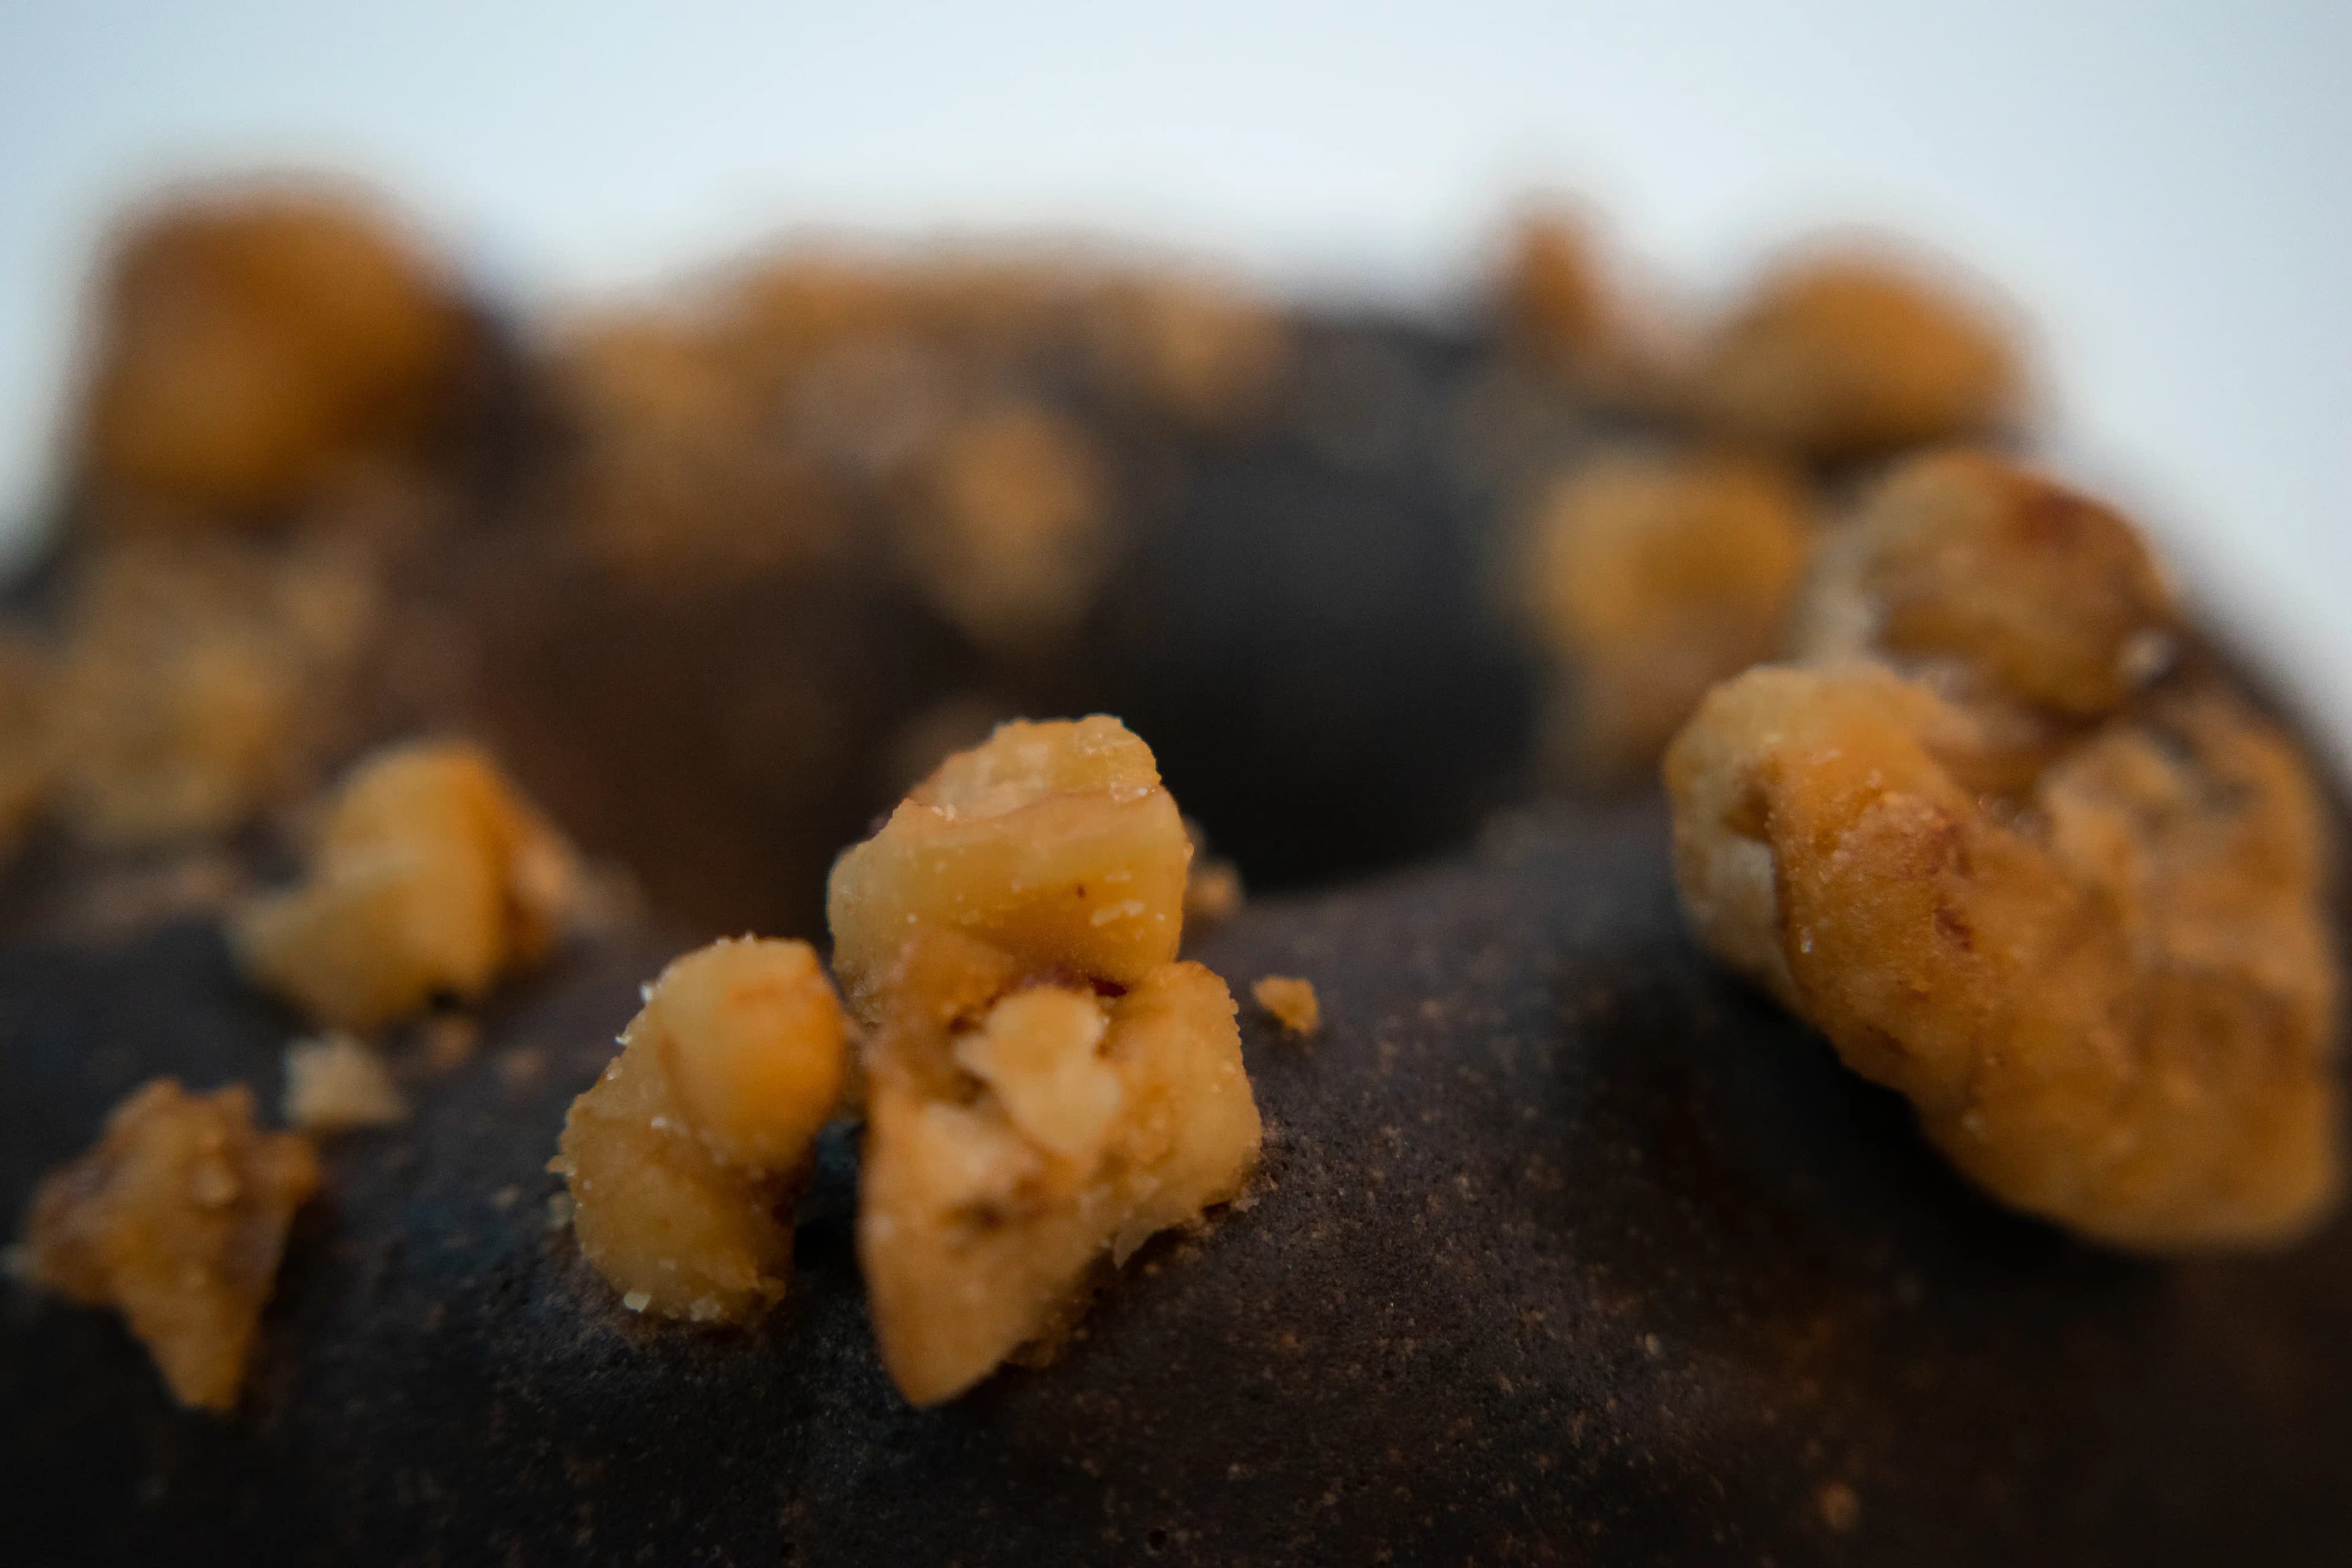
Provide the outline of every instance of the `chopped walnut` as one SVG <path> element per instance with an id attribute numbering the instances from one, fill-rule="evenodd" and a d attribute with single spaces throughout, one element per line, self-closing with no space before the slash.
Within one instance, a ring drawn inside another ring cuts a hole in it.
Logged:
<path id="1" fill-rule="evenodd" d="M 1104 469 L 1089 438 L 1072 421 L 1034 408 L 1009 407 L 976 417 L 946 430 L 924 461 L 920 498 L 911 505 L 898 538 L 925 600 L 975 641 L 990 647 L 1016 648 L 1049 642 L 1072 629 L 1089 608 L 1108 559 L 1108 495 Z"/>
<path id="2" fill-rule="evenodd" d="M 784 1294 L 792 1259 L 791 1203 L 805 1179 L 815 1138 L 840 1101 L 847 1066 L 841 1009 L 812 949 L 801 942 L 748 939 L 715 942 L 675 961 L 647 992 L 643 1008 L 622 1037 L 623 1051 L 570 1109 L 554 1167 L 566 1175 L 581 1250 L 634 1310 L 706 1322 L 743 1322 L 757 1317 Z"/>
<path id="3" fill-rule="evenodd" d="M 1607 785 L 1647 770 L 1713 683 L 1775 653 L 1811 544 L 1805 491 L 1793 475 L 1762 459 L 1727 456 L 1622 453 L 1585 462 L 1546 493 L 1512 578 L 1529 628 L 1559 667 L 1546 743 L 1559 776 L 1588 785 Z"/>
<path id="4" fill-rule="evenodd" d="M 1843 560 L 1824 566 L 1825 595 L 1864 594 L 1830 648 L 1877 652 L 1884 662 L 1758 669 L 1717 689 L 1668 752 L 1678 880 L 1694 927 L 1717 955 L 1759 980 L 1822 1029 L 1851 1068 L 1910 1097 L 1929 1136 L 1968 1173 L 2002 1199 L 2116 1245 L 2151 1249 L 2275 1244 L 2305 1232 L 2332 1208 L 2341 1179 L 2333 1052 L 2338 982 L 2321 899 L 2326 836 L 2316 787 L 2292 745 L 2211 678 L 2186 672 L 2158 681 L 2160 663 L 2131 651 L 2170 626 L 2168 605 L 2143 546 L 2115 515 L 1981 459 L 1927 458 L 1894 479 Z"/>
<path id="5" fill-rule="evenodd" d="M 1177 954 L 1192 847 L 1176 805 L 1160 783 L 1150 750 L 1115 719 L 1099 715 L 1075 721 L 1004 723 L 983 745 L 951 757 L 908 795 L 876 836 L 844 852 L 827 889 L 835 967 L 854 1006 L 862 1012 L 887 979 L 903 943 L 923 925 L 950 926 L 1018 953 L 1039 969 L 1055 966 L 1125 986 Z"/>
<path id="6" fill-rule="evenodd" d="M 285 1119 L 289 1126 L 306 1132 L 327 1135 L 355 1130 L 396 1125 L 408 1120 L 411 1109 L 381 1057 L 352 1035 L 338 1030 L 320 1038 L 296 1042 L 286 1050 Z"/>
<path id="7" fill-rule="evenodd" d="M 233 1407 L 296 1211 L 315 1192 L 320 1177 L 312 1145 L 301 1134 L 257 1131 L 250 1091 L 240 1085 L 194 1095 L 167 1078 L 148 1082 L 115 1109 L 97 1146 L 43 1178 L 26 1228 L 32 1279 L 89 1306 L 114 1306 L 150 1352 L 175 1397 L 184 1405 L 225 1411 Z"/>
<path id="8" fill-rule="evenodd" d="M 1699 411 L 1731 434 L 1821 457 L 1837 457 L 1985 433 L 2013 419 L 2022 400 L 2019 353 L 2000 323 L 1982 306 L 1916 265 L 1864 250 L 1818 254 L 1776 270 L 1715 332 L 1701 351 L 1695 391 Z"/>
<path id="9" fill-rule="evenodd" d="M 1155 1233 L 1197 1222 L 1205 1207 L 1236 1197 L 1255 1163 L 1261 1124 L 1241 1057 L 1233 1001 L 1222 980 L 1195 963 L 1160 963 L 1115 996 L 1088 986 L 1025 979 L 1021 960 L 953 932 L 929 927 L 904 949 L 868 1050 L 867 1130 L 857 1236 L 885 1364 L 910 1403 L 931 1405 L 965 1391 L 1015 1352 L 1074 1323 L 1094 1271 L 1106 1258 L 1115 1268 Z"/>
<path id="10" fill-rule="evenodd" d="M 463 742 L 428 742 L 393 747 L 365 759 L 348 776 L 328 811 L 305 882 L 252 900 L 236 916 L 232 936 L 239 965 L 250 978 L 325 1023 L 364 1029 L 420 1010 L 436 997 L 479 997 L 500 973 L 536 961 L 562 933 L 576 879 L 573 855 L 480 751 Z"/>
<path id="11" fill-rule="evenodd" d="M 1286 1035 L 1304 1037 L 1319 1033 L 1321 1023 L 1319 1001 L 1312 982 L 1303 978 L 1268 974 L 1255 982 L 1251 992 L 1256 1004 L 1276 1019 Z"/>
<path id="12" fill-rule="evenodd" d="M 208 515 L 254 513 L 299 500 L 341 459 L 409 440 L 450 387 L 468 328 L 446 280 L 367 206 L 324 194 L 278 189 L 195 200 L 149 214 L 123 238 L 105 288 L 102 329 L 88 415 L 88 463 L 100 483 Z"/>
<path id="13" fill-rule="evenodd" d="M 1119 1263 L 1145 1239 L 1235 1195 L 1255 1163 L 1260 1131 L 1226 986 L 1199 965 L 1175 963 L 1192 845 L 1147 748 L 1113 719 L 1004 725 L 981 748 L 951 758 L 909 796 L 877 834 L 837 863 L 831 893 L 836 969 L 871 1026 L 866 1060 L 867 1126 L 858 1241 L 886 1363 L 910 1401 L 930 1404 L 960 1394 L 1021 1347 L 1047 1340 L 1075 1320 L 1098 1262 Z"/>

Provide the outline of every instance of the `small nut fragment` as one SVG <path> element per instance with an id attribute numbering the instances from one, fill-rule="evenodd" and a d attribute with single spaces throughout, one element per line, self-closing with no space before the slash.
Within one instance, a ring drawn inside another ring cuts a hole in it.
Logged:
<path id="1" fill-rule="evenodd" d="M 827 889 L 835 970 L 854 1007 L 865 1012 L 910 936 L 929 924 L 961 930 L 1019 953 L 1040 971 L 1056 965 L 1116 984 L 1129 984 L 1178 952 L 1191 846 L 1175 803 L 1161 784 L 1150 750 L 1115 719 L 1099 715 L 1078 721 L 1005 723 L 982 746 L 950 758 L 898 805 L 879 833 L 843 853 Z"/>
<path id="2" fill-rule="evenodd" d="M 1275 1017 L 1286 1034 L 1308 1037 L 1319 1032 L 1321 1022 L 1319 1002 L 1312 981 L 1298 977 L 1268 975 L 1257 980 L 1251 992 L 1258 1005 Z"/>
<path id="3" fill-rule="evenodd" d="M 866 1142 L 858 1226 L 859 1252 L 885 1363 L 908 1401 L 922 1405 L 955 1397 L 1013 1353 L 1074 1321 L 1092 1272 L 1106 1258 L 1115 1267 L 1159 1230 L 1196 1223 L 1206 1207 L 1235 1197 L 1255 1163 L 1261 1124 L 1242 1061 L 1232 997 L 1219 978 L 1195 963 L 1161 963 L 1116 998 L 1056 985 L 1023 986 L 1013 957 L 955 933 L 931 929 L 910 942 L 884 996 L 882 1020 L 869 1045 Z"/>
<path id="4" fill-rule="evenodd" d="M 212 515 L 255 512 L 300 500 L 339 459 L 414 437 L 449 386 L 467 331 L 446 281 L 374 212 L 328 194 L 279 189 L 193 201 L 145 216 L 123 240 L 106 287 L 103 329 L 87 422 L 88 465 L 101 483 Z"/>
<path id="5" fill-rule="evenodd" d="M 381 1058 L 355 1037 L 338 1030 L 320 1039 L 295 1042 L 286 1052 L 285 1117 L 289 1126 L 310 1133 L 328 1134 L 360 1129 L 395 1125 L 407 1120 L 411 1110 Z"/>
<path id="6" fill-rule="evenodd" d="M 841 1099 L 847 1062 L 842 1012 L 813 950 L 803 942 L 747 938 L 716 942 L 681 957 L 664 971 L 622 1037 L 622 1052 L 570 1109 L 554 1167 L 566 1175 L 581 1251 L 635 1311 L 699 1321 L 740 1322 L 754 1319 L 785 1293 L 793 1252 L 789 1205 L 806 1175 L 815 1138 Z"/>
<path id="7" fill-rule="evenodd" d="M 1263 411 L 1291 365 L 1292 342 L 1279 314 L 1262 300 L 1219 279 L 1171 269 L 1110 279 L 1101 290 L 1095 312 L 1096 334 L 1102 360 L 1115 383 L 1133 388 L 1156 410 L 1200 429 L 1231 429 Z"/>
<path id="8" fill-rule="evenodd" d="M 346 779 L 325 820 L 307 880 L 293 889 L 257 898 L 237 915 L 231 935 L 239 965 L 248 976 L 327 1024 L 363 1029 L 419 1010 L 437 996 L 478 997 L 499 973 L 537 960 L 559 936 L 575 879 L 572 854 L 478 749 L 460 742 L 427 742 L 392 747 L 362 762 Z"/>
<path id="9" fill-rule="evenodd" d="M 1990 458 L 1920 458 L 1892 478 L 1816 571 L 1804 643 L 1814 668 L 1757 669 L 1717 689 L 1667 753 L 1678 880 L 1690 920 L 1706 943 L 1820 1026 L 1851 1068 L 1912 1098 L 1929 1138 L 1996 1196 L 2112 1244 L 2156 1250 L 2277 1244 L 2303 1233 L 2332 1209 L 2342 1182 L 2334 1052 L 2339 982 L 2321 898 L 2326 840 L 2317 789 L 2294 748 L 2213 677 L 2145 651 L 2172 636 L 2174 609 L 2159 569 L 2131 527 L 2114 513 Z"/>
<path id="10" fill-rule="evenodd" d="M 252 1093 L 241 1085 L 190 1095 L 171 1079 L 144 1084 L 115 1109 L 97 1146 L 44 1177 L 30 1209 L 26 1234 L 32 1278 L 86 1305 L 115 1307 L 149 1351 L 175 1397 L 184 1405 L 225 1411 L 233 1407 L 295 1212 L 316 1190 L 320 1173 L 310 1141 L 298 1133 L 264 1133 L 254 1127 Z"/>
<path id="11" fill-rule="evenodd" d="M 1712 683 L 1774 654 L 1812 541 L 1804 491 L 1793 474 L 1769 461 L 1724 454 L 1625 454 L 1592 459 L 1564 476 L 1547 491 L 1512 577 L 1527 626 L 1560 670 L 1547 729 L 1547 749 L 1560 777 L 1589 786 L 1603 786 L 1648 769 Z"/>
<path id="12" fill-rule="evenodd" d="M 1702 352 L 1695 395 L 1702 413 L 1730 434 L 1819 457 L 1836 457 L 1986 433 L 2013 419 L 2022 398 L 2017 350 L 1990 312 L 1916 264 L 1864 250 L 1830 251 L 1786 265 L 1767 278 L 1746 303 L 1717 328 Z"/>

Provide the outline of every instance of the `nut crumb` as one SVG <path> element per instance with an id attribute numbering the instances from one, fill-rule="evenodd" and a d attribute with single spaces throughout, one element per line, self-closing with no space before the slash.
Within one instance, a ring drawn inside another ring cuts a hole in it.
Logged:
<path id="1" fill-rule="evenodd" d="M 1285 1035 L 1302 1037 L 1315 1036 L 1322 1026 L 1319 1002 L 1312 982 L 1303 978 L 1267 974 L 1254 984 L 1252 994 L 1258 1005 L 1278 1021 Z"/>
<path id="2" fill-rule="evenodd" d="M 388 748 L 355 766 L 332 801 L 305 882 L 251 900 L 236 915 L 231 937 L 239 965 L 248 977 L 326 1023 L 363 1030 L 407 1015 L 441 997 L 478 999 L 501 972 L 536 961 L 553 944 L 567 920 L 575 865 L 571 850 L 520 796 L 485 753 L 463 742 L 428 742 Z"/>
<path id="3" fill-rule="evenodd" d="M 1833 1481 L 1822 1485 L 1816 1493 L 1815 1503 L 1822 1521 L 1833 1531 L 1845 1534 L 1855 1529 L 1860 1519 L 1860 1501 L 1853 1489 L 1843 1482 Z"/>
<path id="4" fill-rule="evenodd" d="M 190 1094 L 171 1079 L 143 1084 L 115 1109 L 95 1147 L 44 1177 L 34 1197 L 26 1236 L 30 1278 L 85 1305 L 114 1307 L 148 1349 L 175 1397 L 184 1405 L 218 1411 L 233 1408 L 295 1211 L 315 1193 L 320 1176 L 311 1142 L 299 1132 L 262 1132 L 254 1126 L 252 1091 L 238 1084 L 207 1094 Z"/>
<path id="5" fill-rule="evenodd" d="M 286 1052 L 285 1118 L 289 1126 L 317 1135 L 400 1124 L 409 1119 L 410 1108 L 379 1055 L 347 1031 L 336 1031 L 319 1039 L 296 1041 Z"/>
<path id="6" fill-rule="evenodd" d="M 681 957 L 664 971 L 622 1037 L 622 1051 L 569 1110 L 554 1169 L 566 1175 L 572 1220 L 583 1255 L 619 1290 L 630 1310 L 700 1321 L 748 1322 L 784 1294 L 791 1261 L 790 1200 L 806 1177 L 815 1137 L 840 1100 L 847 1067 L 841 1008 L 807 943 L 749 938 L 716 942 Z"/>

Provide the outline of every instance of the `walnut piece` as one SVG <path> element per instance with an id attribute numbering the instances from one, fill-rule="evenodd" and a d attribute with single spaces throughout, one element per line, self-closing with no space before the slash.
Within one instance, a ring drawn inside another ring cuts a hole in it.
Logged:
<path id="1" fill-rule="evenodd" d="M 814 1140 L 843 1098 L 847 1056 L 842 1010 L 813 950 L 804 942 L 746 938 L 712 943 L 674 961 L 647 992 L 643 1008 L 622 1036 L 622 1052 L 570 1109 L 553 1167 L 566 1175 L 581 1250 L 633 1310 L 707 1323 L 755 1320 L 785 1293 L 792 1258 L 791 1204 L 807 1177 Z"/>
<path id="2" fill-rule="evenodd" d="M 1197 1223 L 1206 1207 L 1235 1197 L 1255 1164 L 1261 1130 L 1226 985 L 1200 965 L 1176 963 L 1192 845 L 1147 748 L 1113 719 L 1004 725 L 982 747 L 950 758 L 903 804 L 876 837 L 843 856 L 831 887 L 836 969 L 870 1026 L 866 1053 L 867 1121 L 857 1238 L 885 1363 L 909 1401 L 926 1405 L 955 1396 L 1022 1348 L 1047 1341 L 1076 1321 L 1097 1268 L 1118 1264 L 1157 1231 Z"/>
<path id="3" fill-rule="evenodd" d="M 252 514 L 301 499 L 340 459 L 409 440 L 450 387 L 467 329 L 448 285 L 396 229 L 365 205 L 321 192 L 268 190 L 189 201 L 149 215 L 122 239 L 105 291 L 103 323 L 87 420 L 87 464 L 101 485 L 171 503 L 202 515 Z"/>
<path id="4" fill-rule="evenodd" d="M 408 1120 L 411 1109 L 381 1057 L 352 1034 L 337 1030 L 319 1039 L 298 1041 L 286 1050 L 285 1118 L 290 1128 L 325 1136 L 353 1130 L 396 1125 Z"/>
<path id="5" fill-rule="evenodd" d="M 1318 1033 L 1322 1023 L 1319 1002 L 1312 981 L 1298 977 L 1270 975 L 1260 978 L 1252 988 L 1252 996 L 1258 1005 L 1276 1019 L 1286 1035 L 1304 1037 Z"/>
<path id="6" fill-rule="evenodd" d="M 234 1406 L 264 1305 L 271 1290 L 294 1212 L 315 1192 L 320 1176 L 310 1142 L 299 1134 L 257 1131 L 250 1090 L 236 1085 L 207 1094 L 189 1094 L 171 1079 L 142 1085 L 111 1112 L 100 1141 L 88 1152 L 47 1175 L 37 1191 L 26 1230 L 32 1278 L 86 1305 L 115 1307 L 149 1351 L 175 1397 L 184 1405 L 225 1412 Z"/>
<path id="7" fill-rule="evenodd" d="M 960 930 L 1015 952 L 1040 970 L 1055 966 L 1124 986 L 1177 955 L 1192 845 L 1174 801 L 1161 784 L 1150 750 L 1114 718 L 1098 715 L 1077 721 L 1004 723 L 981 746 L 950 757 L 906 797 L 875 836 L 843 853 L 827 887 L 835 969 L 852 1005 L 862 1012 L 884 983 L 906 940 L 929 924 Z"/>
<path id="8" fill-rule="evenodd" d="M 457 742 L 423 742 L 388 748 L 358 763 L 328 809 L 306 881 L 252 900 L 236 917 L 231 937 L 239 965 L 248 977 L 328 1024 L 362 1030 L 418 1011 L 436 997 L 478 998 L 500 973 L 536 961 L 559 937 L 578 878 L 573 854 L 478 749 Z"/>
<path id="9" fill-rule="evenodd" d="M 1625 452 L 1586 461 L 1552 486 L 1541 501 L 1512 579 L 1527 626 L 1559 670 L 1544 742 L 1556 775 L 1579 784 L 1602 787 L 1646 772 L 1713 683 L 1776 653 L 1812 539 L 1805 492 L 1793 474 L 1766 460 L 1726 455 Z"/>
<path id="10" fill-rule="evenodd" d="M 2339 984 L 2321 900 L 2326 847 L 2317 790 L 2294 747 L 2211 676 L 2161 668 L 2135 650 L 2171 622 L 2152 562 L 2120 519 L 1988 460 L 1930 458 L 1892 479 L 1847 559 L 1824 566 L 1823 595 L 1865 595 L 1828 647 L 1880 658 L 1753 670 L 1716 690 L 1667 753 L 1678 880 L 1691 923 L 1709 947 L 1819 1026 L 1852 1068 L 1911 1098 L 1928 1135 L 1964 1172 L 2003 1200 L 2115 1245 L 2155 1250 L 2273 1245 L 2303 1234 L 2330 1211 L 2341 1183 L 2337 1096 L 2332 1067 Z"/>
<path id="11" fill-rule="evenodd" d="M 1767 278 L 1745 303 L 1717 327 L 1700 352 L 1694 395 L 1700 412 L 1730 435 L 1831 458 L 1983 433 L 2010 422 L 2019 411 L 2023 393 L 2019 354 L 2000 323 L 1982 307 L 1917 264 L 1856 248 L 1822 253 L 1786 265 Z"/>
<path id="12" fill-rule="evenodd" d="M 1195 963 L 1160 963 L 1119 994 L 1023 977 L 1024 966 L 1009 953 L 933 927 L 904 948 L 867 1052 L 867 1127 L 857 1241 L 885 1363 L 909 1402 L 929 1405 L 962 1393 L 1017 1351 L 1075 1322 L 1094 1271 L 1106 1258 L 1114 1268 L 1158 1231 L 1196 1223 L 1205 1208 L 1237 1196 L 1255 1163 L 1261 1124 L 1242 1060 L 1233 1000 L 1223 981 Z"/>

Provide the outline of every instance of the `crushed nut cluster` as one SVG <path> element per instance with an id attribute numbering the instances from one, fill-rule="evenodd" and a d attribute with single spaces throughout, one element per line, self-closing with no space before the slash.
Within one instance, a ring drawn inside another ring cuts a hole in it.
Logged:
<path id="1" fill-rule="evenodd" d="M 858 1243 L 886 1365 L 913 1403 L 952 1398 L 1015 1352 L 1070 1322 L 1097 1267 L 1237 1195 L 1255 1162 L 1260 1129 L 1227 987 L 1201 965 L 1176 962 L 1191 844 L 1147 747 L 1112 719 L 1004 726 L 982 748 L 952 758 L 836 866 L 830 900 L 837 974 L 870 1028 Z"/>
<path id="2" fill-rule="evenodd" d="M 341 462 L 407 444 L 421 431 L 456 374 L 468 331 L 452 288 L 388 221 L 362 205 L 324 191 L 270 189 L 186 201 L 150 214 L 124 236 L 105 289 L 105 337 L 96 354 L 84 442 L 92 482 L 102 489 L 163 504 L 157 516 L 257 517 L 300 500 Z"/>
<path id="3" fill-rule="evenodd" d="M 782 1297 L 793 1255 L 790 1205 L 806 1177 L 815 1138 L 841 1100 L 848 1060 L 840 1006 L 814 951 L 803 942 L 746 939 L 717 942 L 677 960 L 651 985 L 614 1060 L 570 1109 L 554 1166 L 566 1178 L 581 1250 L 634 1310 L 704 1322 L 747 1322 Z"/>
<path id="4" fill-rule="evenodd" d="M 145 1084 L 114 1110 L 97 1146 L 44 1178 L 32 1205 L 25 1234 L 32 1279 L 86 1305 L 116 1308 L 149 1351 L 177 1400 L 191 1406 L 223 1411 L 233 1408 L 295 1213 L 315 1193 L 320 1175 L 310 1142 L 298 1133 L 267 1133 L 255 1129 L 251 1092 L 239 1085 L 195 1095 L 166 1078 Z"/>
<path id="5" fill-rule="evenodd" d="M 1511 574 L 1524 622 L 1558 672 L 1544 738 L 1551 772 L 1563 781 L 1590 787 L 1612 785 L 1645 773 L 1712 684 L 1776 653 L 1812 539 L 1806 491 L 1794 473 L 1760 457 L 1630 451 L 1584 460 L 1546 490 Z"/>
<path id="6" fill-rule="evenodd" d="M 1276 1019 L 1286 1035 L 1301 1037 L 1311 1037 L 1319 1032 L 1322 1024 L 1319 999 L 1311 981 L 1297 976 L 1266 975 L 1258 980 L 1252 988 L 1253 998 L 1260 1007 Z"/>
<path id="7" fill-rule="evenodd" d="M 1851 1068 L 1910 1097 L 1930 1138 L 1969 1175 L 2009 1203 L 2115 1245 L 2155 1250 L 2274 1244 L 2303 1233 L 2331 1210 L 2341 1183 L 2337 1097 L 2331 1068 L 2338 983 L 2321 903 L 2325 838 L 2318 792 L 2295 748 L 2212 674 L 2171 665 L 2179 627 L 2162 574 L 2135 531 L 2112 511 L 1992 458 L 1947 454 L 1916 460 L 1889 479 L 1824 558 L 1807 595 L 1804 666 L 1756 669 L 1716 689 L 1668 753 L 1678 879 L 1691 921 L 1707 944 L 1821 1027 Z"/>
<path id="8" fill-rule="evenodd" d="M 514 790 L 487 754 L 464 742 L 425 742 L 388 748 L 354 767 L 326 810 L 306 879 L 295 887 L 256 899 L 238 913 L 231 937 L 238 963 L 247 976 L 322 1023 L 362 1030 L 417 1012 L 437 998 L 478 999 L 499 973 L 539 959 L 562 933 L 578 883 L 577 863 L 567 846 Z"/>

